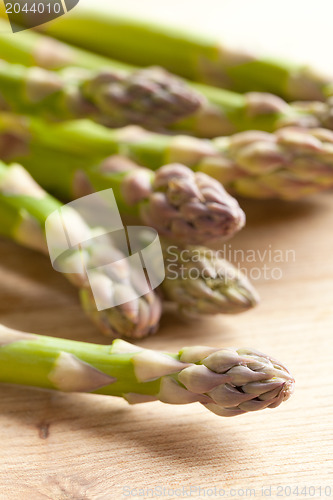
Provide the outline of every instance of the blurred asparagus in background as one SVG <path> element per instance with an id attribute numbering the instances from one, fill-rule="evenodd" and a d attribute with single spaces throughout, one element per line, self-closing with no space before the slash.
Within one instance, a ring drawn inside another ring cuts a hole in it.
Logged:
<path id="1" fill-rule="evenodd" d="M 79 8 L 72 11 L 67 15 L 42 25 L 38 29 L 50 35 L 78 46 L 122 61 L 139 65 L 147 65 L 158 64 L 175 73 L 192 80 L 220 87 L 230 88 L 239 92 L 254 91 L 266 91 L 279 95 L 287 100 L 324 100 L 327 86 L 333 82 L 333 73 L 326 75 L 311 67 L 287 61 L 277 60 L 255 52 L 229 46 L 207 36 L 151 22 L 140 21 L 133 16 L 119 15 L 106 11 Z M 24 14 L 21 21 L 17 18 L 20 24 L 24 23 Z"/>
<path id="2" fill-rule="evenodd" d="M 304 128 L 316 128 L 321 127 L 333 130 L 333 99 L 330 93 L 324 101 L 297 101 L 289 103 L 274 94 L 262 92 L 249 92 L 242 94 L 219 88 L 210 87 L 206 85 L 196 84 L 194 88 L 205 99 L 198 111 L 182 120 L 173 123 L 169 128 L 200 137 L 212 138 L 223 135 L 228 135 L 247 130 L 260 130 L 270 132 L 289 126 L 298 126 Z"/>
<path id="3" fill-rule="evenodd" d="M 275 198 L 295 200 L 333 186 L 333 132 L 323 129 L 305 129 L 288 127 L 271 134 L 259 131 L 244 132 L 228 137 L 217 138 L 209 141 L 186 136 L 169 136 L 148 132 L 138 127 L 128 127 L 111 130 L 87 120 L 79 120 L 53 124 L 47 124 L 38 118 L 0 113 L 0 158 L 19 161 L 33 166 L 35 160 L 28 160 L 38 146 L 62 153 L 66 165 L 66 153 L 70 164 L 78 163 L 73 157 L 82 157 L 81 168 L 86 171 L 84 165 L 97 165 L 108 156 L 117 155 L 126 156 L 138 164 L 154 170 L 171 162 L 177 162 L 186 165 L 195 171 L 205 173 L 219 181 L 229 191 L 239 195 L 256 198 Z M 45 176 L 52 175 L 46 172 Z"/>
<path id="4" fill-rule="evenodd" d="M 123 126 L 132 123 L 154 128 L 161 128 L 195 112 L 200 107 L 202 99 L 180 79 L 157 67 L 138 70 L 126 73 L 116 68 L 97 71 L 91 71 L 75 68 L 56 73 L 36 67 L 29 68 L 21 65 L 8 63 L 0 59 L 0 105 L 13 111 L 39 115 L 49 119 L 61 120 L 86 117 L 109 126 Z"/>
<path id="5" fill-rule="evenodd" d="M 159 115 L 148 120 L 142 109 L 136 117 L 132 111 L 125 116 L 121 115 L 118 119 L 129 118 L 129 114 L 141 120 L 146 127 L 153 128 L 167 124 L 167 120 L 173 121 L 171 128 L 202 137 L 215 137 L 221 135 L 228 135 L 239 131 L 255 129 L 271 132 L 286 125 L 296 125 L 309 128 L 318 127 L 333 128 L 332 111 L 332 99 L 328 98 L 325 102 L 297 102 L 290 105 L 277 96 L 256 91 L 244 95 L 210 86 L 188 82 L 182 85 L 170 77 L 174 83 L 173 87 L 180 89 L 182 98 L 193 88 L 189 104 L 198 99 L 200 103 L 199 109 L 182 120 L 174 121 L 175 116 L 170 117 L 170 111 L 164 107 Z M 5 22 L 0 20 L 0 35 L 1 59 L 27 66 L 36 66 L 48 69 L 60 70 L 77 67 L 100 73 L 121 74 L 124 81 L 131 81 L 134 75 L 140 75 L 140 69 L 85 51 L 31 31 L 12 35 L 5 32 Z M 24 112 L 27 108 L 35 114 L 43 111 L 44 101 L 42 94 L 39 101 L 32 107 L 27 100 L 23 101 L 21 91 L 15 99 L 15 111 Z M 9 94 L 9 105 L 13 105 L 12 90 L 6 83 L 14 71 L 25 72 L 21 69 L 12 69 L 8 66 L 2 66 L 5 70 L 1 79 L 1 65 L 0 68 L 0 90 L 4 88 L 4 97 Z M 184 104 L 182 111 L 189 111 L 189 106 Z M 174 95 L 169 98 L 174 103 Z M 176 111 L 176 106 L 172 106 L 172 111 Z M 6 98 L 2 105 L 6 106 Z M 165 110 L 166 116 L 161 112 Z M 148 104 L 154 105 L 154 101 Z M 136 104 L 132 102 L 134 109 Z"/>
<path id="6" fill-rule="evenodd" d="M 113 342 L 111 346 L 104 346 L 31 334 L 13 330 L 0 325 L 0 382 L 23 385 L 68 392 L 88 392 L 122 397 L 132 404 L 159 400 L 171 404 L 183 404 L 199 402 L 215 414 L 228 417 L 268 408 L 275 408 L 288 399 L 293 392 L 294 380 L 287 368 L 275 359 L 252 349 L 218 348 L 199 346 L 185 347 L 177 353 L 167 353 L 141 348 L 118 339 Z"/>

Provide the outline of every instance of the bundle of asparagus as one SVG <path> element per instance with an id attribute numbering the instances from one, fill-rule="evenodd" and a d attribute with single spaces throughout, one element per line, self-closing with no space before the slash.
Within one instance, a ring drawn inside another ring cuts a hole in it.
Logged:
<path id="1" fill-rule="evenodd" d="M 122 397 L 132 404 L 159 400 L 171 404 L 183 404 L 199 402 L 211 411 L 220 416 L 234 416 L 267 408 L 275 408 L 291 396 L 295 382 L 286 367 L 274 359 L 251 349 L 216 348 L 199 346 L 185 347 L 175 354 L 160 352 L 141 348 L 120 340 L 115 340 L 111 346 L 103 346 L 24 333 L 0 326 L 0 382 L 31 386 L 67 392 L 89 392 Z"/>
<path id="2" fill-rule="evenodd" d="M 230 313 L 235 314 L 253 308 L 259 302 L 256 292 L 243 274 L 229 263 L 201 245 L 220 237 L 231 237 L 244 225 L 245 217 L 237 202 L 223 188 L 237 194 L 258 198 L 295 199 L 333 186 L 333 135 L 332 100 L 288 104 L 279 96 L 261 92 L 271 91 L 287 99 L 325 100 L 331 79 L 316 74 L 307 68 L 300 68 L 219 47 L 215 43 L 167 29 L 112 16 L 104 17 L 79 10 L 40 28 L 50 34 L 106 56 L 94 54 L 33 32 L 17 34 L 13 37 L 0 32 L 0 154 L 2 160 L 19 162 L 33 175 L 33 179 L 22 166 L 0 164 L 0 234 L 43 253 L 47 251 L 44 226 L 48 216 L 63 206 L 38 185 L 64 199 L 72 199 L 112 187 L 122 214 L 139 216 L 142 222 L 159 230 L 166 266 L 166 278 L 158 290 L 140 295 L 140 283 L 127 264 L 125 256 L 110 236 L 107 248 L 94 239 L 95 231 L 72 209 L 70 213 L 73 230 L 86 234 L 83 248 L 72 250 L 66 257 L 67 278 L 79 288 L 82 307 L 105 335 L 141 338 L 156 332 L 162 310 L 162 301 L 171 301 L 186 315 Z M 175 404 L 199 402 L 218 415 L 231 416 L 278 405 L 292 393 L 294 381 L 287 369 L 274 359 L 252 350 L 187 347 L 175 354 L 162 353 L 140 348 L 119 340 L 107 347 L 49 338 L 15 331 L 0 326 L 0 381 L 66 391 L 95 392 L 123 397 L 131 403 L 158 400 Z M 82 260 L 94 269 L 94 289 L 103 299 L 114 298 L 117 306 L 98 311 L 87 275 L 82 268 Z M 127 62 L 142 65 L 159 64 L 179 75 L 201 83 L 190 83 L 168 73 L 165 69 L 152 67 L 141 69 L 129 66 Z M 254 91 L 243 95 L 202 84 L 231 87 L 238 91 Z M 211 141 L 172 133 L 176 130 L 203 137 L 215 137 Z M 197 254 L 194 262 L 183 258 L 183 249 Z M 128 124 L 134 124 L 168 134 L 149 132 L 137 126 L 114 129 Z M 175 260 L 167 266 L 171 238 Z M 111 274 L 104 265 L 111 261 L 117 263 Z M 196 278 L 183 275 L 197 270 Z M 126 61 L 115 63 L 109 56 Z"/>
<path id="3" fill-rule="evenodd" d="M 137 124 L 140 119 L 142 124 L 149 128 L 157 128 L 172 122 L 172 128 L 202 137 L 215 137 L 221 135 L 226 135 L 245 130 L 262 130 L 270 132 L 282 127 L 290 125 L 308 128 L 322 127 L 333 129 L 332 112 L 332 98 L 327 98 L 326 102 L 296 102 L 289 104 L 275 95 L 256 91 L 244 95 L 218 88 L 187 82 L 186 86 L 176 83 L 171 88 L 181 88 L 181 94 L 176 101 L 182 103 L 180 112 L 188 117 L 178 120 L 175 111 L 176 106 L 172 105 L 172 117 L 167 109 L 159 110 L 157 118 L 147 116 L 147 106 L 140 101 L 140 110 L 136 109 L 139 105 L 132 101 L 128 104 L 113 98 L 112 119 L 108 115 L 108 123 L 116 124 L 116 118 L 120 123 L 129 118 L 129 114 L 124 111 L 125 105 L 131 104 L 138 114 L 134 116 L 130 105 L 131 115 Z M 88 52 L 36 33 L 30 32 L 21 33 L 10 37 L 0 30 L 1 57 L 13 63 L 28 66 L 37 66 L 49 69 L 63 69 L 75 66 L 99 73 L 103 67 L 106 73 L 113 75 L 121 74 L 125 82 L 135 80 L 135 75 L 141 75 L 143 70 Z M 42 109 L 46 103 L 43 93 L 33 104 L 23 90 L 38 87 L 24 70 L 7 64 L 4 72 L 0 72 L 0 92 L 6 97 L 4 105 L 12 105 L 17 112 L 35 112 Z M 101 102 L 97 88 L 91 87 L 89 96 L 91 100 Z M 155 107 L 156 93 L 154 85 L 154 92 L 149 87 L 149 95 L 153 98 L 149 102 L 151 110 Z M 174 94 L 169 95 L 163 87 L 164 102 L 175 103 Z M 20 86 L 19 94 L 7 85 L 8 80 L 14 81 L 16 88 Z M 48 76 L 48 93 L 54 92 L 51 82 L 57 78 Z M 56 116 L 62 118 L 68 117 L 68 110 L 62 109 L 61 113 L 57 110 Z M 47 109 L 48 117 L 56 112 Z M 4 22 L 0 20 L 0 28 L 4 26 Z M 160 98 L 160 88 L 158 88 L 158 98 Z M 200 105 L 195 112 L 195 104 Z M 190 113 L 190 103 L 194 109 Z M 117 116 L 113 115 L 117 106 Z M 193 93 L 189 93 L 192 87 Z"/>
<path id="4" fill-rule="evenodd" d="M 80 290 L 80 297 L 83 308 L 104 334 L 112 337 L 123 336 L 134 338 L 141 338 L 156 332 L 161 314 L 161 301 L 159 293 L 152 291 L 137 298 L 141 284 L 132 273 L 123 254 L 110 238 L 107 245 L 96 242 L 93 231 L 73 209 L 69 209 L 69 225 L 77 235 L 77 240 L 84 240 L 88 242 L 83 249 L 71 251 L 66 258 L 66 269 L 73 269 L 72 273 L 66 272 L 65 276 Z M 166 265 L 166 278 L 162 285 L 162 293 L 166 300 L 173 301 L 182 312 L 202 314 L 239 313 L 255 306 L 258 301 L 257 294 L 245 276 L 224 260 L 213 256 L 207 261 L 204 249 L 200 248 L 202 257 L 195 264 L 201 271 L 197 278 L 187 280 L 171 279 L 171 272 Z M 61 208 L 62 204 L 44 191 L 20 165 L 14 164 L 10 166 L 0 163 L 0 234 L 10 238 L 22 245 L 48 254 L 44 231 L 46 220 L 51 213 Z M 82 258 L 86 265 L 94 267 L 94 288 L 103 299 L 113 297 L 119 305 L 102 311 L 97 310 L 88 279 L 81 266 Z M 179 247 L 179 256 L 172 269 L 172 273 L 178 275 L 180 266 L 184 265 Z M 117 267 L 112 266 L 112 274 L 100 266 L 116 261 Z M 166 240 L 162 240 L 163 252 L 167 253 L 169 244 Z M 79 238 L 80 233 L 85 238 Z"/>
<path id="5" fill-rule="evenodd" d="M 133 17 L 94 10 L 77 9 L 66 16 L 62 16 L 51 23 L 46 23 L 38 27 L 41 31 L 89 50 L 127 62 L 140 65 L 160 64 L 174 73 L 198 82 L 235 89 L 241 92 L 251 90 L 272 92 L 287 99 L 322 100 L 325 96 L 326 87 L 333 83 L 333 74 L 326 75 L 313 68 L 295 63 L 280 61 L 245 50 L 236 49 L 205 36 L 162 25 L 140 21 Z M 17 19 L 24 24 L 24 15 L 21 20 Z"/>
<path id="6" fill-rule="evenodd" d="M 87 120 L 78 120 L 55 124 L 46 124 L 39 118 L 0 113 L 0 157 L 21 162 L 29 169 L 34 167 L 42 153 L 39 147 L 44 148 L 44 158 L 53 166 L 51 156 L 62 153 L 62 166 L 74 164 L 85 172 L 89 172 L 90 167 L 106 160 L 97 168 L 99 174 L 108 161 L 104 157 L 110 155 L 119 155 L 127 157 L 139 164 L 154 170 L 170 162 L 177 162 L 186 165 L 195 171 L 207 174 L 220 182 L 231 192 L 245 196 L 257 198 L 277 198 L 293 200 L 329 188 L 333 186 L 333 132 L 323 129 L 304 129 L 293 127 L 288 127 L 271 134 L 259 131 L 248 131 L 228 137 L 218 138 L 209 141 L 186 136 L 169 136 L 148 132 L 138 127 L 128 127 L 111 130 Z M 237 205 L 229 198 L 229 212 L 233 221 L 231 234 L 243 224 L 243 218 Z M 196 237 L 198 243 L 200 238 L 199 226 L 203 228 L 204 237 L 201 242 L 207 238 L 207 211 L 204 217 L 203 227 L 200 223 L 200 209 L 199 222 L 194 231 L 186 231 L 187 241 Z M 222 207 L 222 219 L 218 217 L 217 221 L 222 223 L 224 216 L 223 200 L 224 194 L 220 193 L 220 198 L 209 196 L 219 191 L 215 187 L 208 190 L 207 208 L 209 203 L 218 201 Z M 209 224 L 211 228 L 210 237 L 217 235 L 214 220 Z M 152 218 L 149 223 L 157 224 Z M 44 178 L 50 176 L 44 171 Z M 199 192 L 195 198 L 200 201 Z M 89 173 L 88 178 L 90 183 L 92 178 Z M 34 174 L 39 170 L 36 166 Z M 224 234 L 220 228 L 220 236 Z M 93 183 L 95 189 L 99 186 Z"/>

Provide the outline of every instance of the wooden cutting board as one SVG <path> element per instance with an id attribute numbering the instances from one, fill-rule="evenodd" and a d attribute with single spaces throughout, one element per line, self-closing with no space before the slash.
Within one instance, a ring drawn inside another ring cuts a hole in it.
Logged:
<path id="1" fill-rule="evenodd" d="M 295 375 L 297 383 L 294 396 L 279 408 L 228 419 L 216 416 L 199 405 L 174 406 L 158 403 L 130 406 L 124 401 L 103 396 L 61 394 L 11 386 L 0 386 L 0 423 L 1 441 L 0 500 L 118 499 L 144 497 L 176 498 L 191 497 L 230 498 L 264 497 L 321 498 L 333 496 L 332 464 L 333 442 L 333 193 L 328 193 L 297 203 L 243 201 L 249 224 L 232 242 L 232 249 L 242 249 L 247 257 L 255 250 L 257 262 L 241 263 L 250 270 L 258 267 L 252 276 L 263 301 L 257 309 L 239 316 L 223 316 L 192 322 L 183 321 L 171 312 L 163 318 L 159 334 L 140 343 L 146 347 L 176 351 L 184 345 L 205 344 L 213 346 L 252 346 L 285 362 Z M 47 259 L 2 240 L 0 248 L 0 321 L 8 326 L 37 333 L 99 343 L 107 342 L 89 322 L 81 311 L 76 292 L 66 280 L 52 269 Z M 280 270 L 278 280 L 270 275 L 263 276 L 263 264 Z M 282 252 L 283 262 L 270 262 L 269 250 Z"/>

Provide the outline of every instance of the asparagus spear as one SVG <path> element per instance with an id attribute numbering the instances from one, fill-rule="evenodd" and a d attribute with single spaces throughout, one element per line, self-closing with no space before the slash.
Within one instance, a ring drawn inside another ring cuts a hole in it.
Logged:
<path id="1" fill-rule="evenodd" d="M 43 32 L 92 51 L 130 63 L 141 65 L 160 64 L 174 73 L 192 80 L 212 85 L 231 88 L 238 91 L 266 91 L 279 95 L 288 100 L 322 100 L 325 96 L 325 87 L 333 81 L 333 75 L 322 74 L 314 68 L 305 65 L 274 59 L 254 52 L 233 48 L 208 36 L 200 35 L 161 25 L 141 21 L 131 16 L 121 16 L 108 12 L 93 10 L 77 9 L 69 15 L 61 17 L 51 23 L 45 23 L 38 28 Z"/>
<path id="2" fill-rule="evenodd" d="M 174 354 L 144 349 L 118 339 L 113 342 L 111 347 L 24 333 L 1 326 L 0 331 L 0 382 L 31 386 L 67 392 L 88 392 L 123 397 L 131 404 L 158 400 L 170 404 L 183 404 L 199 402 L 216 414 L 222 416 L 234 416 L 267 408 L 275 408 L 291 396 L 294 386 L 294 379 L 284 365 L 272 358 L 252 349 L 217 348 L 198 346 L 186 347 Z"/>
<path id="3" fill-rule="evenodd" d="M 303 128 L 316 128 L 321 127 L 333 130 L 333 98 L 329 96 L 324 102 L 318 101 L 297 101 L 290 103 L 273 94 L 262 92 L 248 92 L 244 94 L 240 94 L 227 90 L 196 84 L 194 89 L 206 99 L 197 112 L 185 118 L 170 125 L 169 128 L 200 137 L 212 138 L 222 135 L 228 135 L 247 130 L 260 130 L 272 132 L 287 126 L 299 126 Z"/>
<path id="4" fill-rule="evenodd" d="M 36 67 L 28 68 L 22 65 L 12 64 L 0 60 L 0 95 L 5 106 L 13 111 L 34 114 L 49 118 L 61 120 L 72 118 L 81 118 L 86 117 L 109 126 L 122 126 L 133 123 L 138 123 L 153 128 L 160 128 L 178 120 L 183 117 L 194 113 L 200 106 L 201 98 L 180 79 L 169 74 L 161 68 L 156 67 L 132 71 L 127 73 L 118 69 L 107 69 L 95 71 L 87 71 L 80 69 L 73 69 L 57 73 Z"/>
<path id="5" fill-rule="evenodd" d="M 17 161 L 23 164 L 43 187 L 61 197 L 74 198 L 81 197 L 92 192 L 112 188 L 122 213 L 140 217 L 143 223 L 154 228 L 162 235 L 172 238 L 178 242 L 203 244 L 221 237 L 231 237 L 244 226 L 245 216 L 235 199 L 228 194 L 218 181 L 201 172 L 195 173 L 190 169 L 180 164 L 166 165 L 155 171 L 140 167 L 125 157 L 113 155 L 100 162 L 88 164 L 87 160 L 36 146 L 29 147 L 24 137 L 20 143 L 7 136 L 0 145 L 0 158 Z"/>
<path id="6" fill-rule="evenodd" d="M 184 118 L 173 123 L 171 128 L 203 137 L 215 137 L 221 135 L 226 135 L 245 130 L 257 129 L 271 132 L 283 126 L 294 125 L 311 128 L 318 127 L 333 128 L 332 115 L 332 99 L 330 98 L 325 102 L 297 102 L 290 105 L 276 96 L 267 93 L 253 92 L 243 95 L 233 92 L 204 85 L 187 82 L 187 88 L 192 87 L 195 95 L 199 99 L 201 104 L 198 110 Z M 140 74 L 138 68 L 132 67 L 62 43 L 58 41 L 31 31 L 10 36 L 0 29 L 0 36 L 1 57 L 11 62 L 29 66 L 38 66 L 48 69 L 61 69 L 76 66 L 97 72 L 101 72 L 101 67 L 112 74 L 122 74 L 127 80 L 131 80 L 133 74 Z M 0 71 L 0 88 L 5 85 L 12 71 L 8 65 L 2 80 Z M 26 108 L 23 104 L 19 94 L 15 104 L 17 111 L 24 112 Z M 153 116 L 149 123 L 145 114 L 145 120 L 141 117 L 142 122 L 151 128 L 156 127 L 156 120 Z M 40 112 L 40 107 L 34 106 L 29 106 L 29 112 Z M 0 19 L 0 28 L 5 24 Z M 160 124 L 164 121 L 159 116 Z"/>
<path id="7" fill-rule="evenodd" d="M 106 248 L 99 244 L 94 243 L 80 251 L 74 251 L 66 258 L 67 266 L 73 269 L 73 273 L 64 274 L 73 284 L 79 288 L 81 303 L 85 311 L 104 334 L 113 337 L 125 336 L 133 338 L 140 338 L 156 332 L 161 312 L 161 301 L 157 294 L 152 291 L 136 300 L 137 284 L 131 278 L 130 269 L 123 254 L 110 241 Z M 14 164 L 9 167 L 0 162 L 0 234 L 10 238 L 22 245 L 47 254 L 48 252 L 44 233 L 45 221 L 50 214 L 62 207 L 61 203 L 46 193 L 29 175 L 21 166 Z M 91 291 L 87 275 L 82 270 L 81 259 L 93 263 L 96 268 L 103 265 L 106 251 L 109 262 L 113 260 L 120 261 L 116 275 L 111 276 L 101 270 L 95 272 L 93 280 L 101 296 L 114 296 L 119 305 L 108 309 L 98 311 Z M 85 235 L 84 239 L 89 240 L 89 236 L 93 237 L 92 231 L 75 211 L 70 209 L 65 213 L 71 217 L 71 227 L 80 241 L 79 233 Z M 127 298 L 121 303 L 121 297 Z"/>
<path id="8" fill-rule="evenodd" d="M 333 132 L 323 129 L 305 129 L 294 127 L 287 127 L 272 134 L 258 131 L 250 131 L 208 141 L 185 136 L 168 136 L 148 132 L 138 127 L 129 127 L 111 130 L 87 120 L 80 120 L 57 124 L 46 124 L 36 118 L 0 113 L 0 134 L 7 134 L 0 145 L 0 156 L 12 158 L 10 151 L 17 159 L 17 147 L 12 137 L 22 138 L 28 146 L 32 147 L 36 144 L 62 152 L 84 157 L 89 162 L 89 157 L 99 159 L 109 155 L 119 154 L 127 156 L 137 163 L 154 170 L 170 162 L 179 162 L 198 172 L 206 173 L 220 182 L 231 192 L 249 197 L 263 198 L 297 199 L 333 186 Z M 21 158 L 30 154 L 29 149 L 21 154 Z M 8 140 L 8 133 L 12 139 Z"/>

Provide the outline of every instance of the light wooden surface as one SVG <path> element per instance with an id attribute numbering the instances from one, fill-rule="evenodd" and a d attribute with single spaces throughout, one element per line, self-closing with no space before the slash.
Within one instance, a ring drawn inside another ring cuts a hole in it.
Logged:
<path id="1" fill-rule="evenodd" d="M 333 193 L 327 193 L 303 202 L 292 204 L 247 201 L 242 203 L 248 214 L 248 226 L 233 242 L 233 248 L 263 250 L 269 248 L 295 251 L 296 261 L 279 263 L 284 276 L 279 280 L 257 280 L 256 285 L 263 301 L 256 310 L 236 317 L 215 317 L 192 323 L 183 322 L 171 314 L 163 319 L 160 334 L 141 343 L 145 346 L 170 350 L 193 344 L 252 346 L 277 357 L 292 370 L 297 382 L 295 395 L 279 408 L 227 419 L 216 416 L 199 405 L 175 406 L 153 403 L 131 406 L 119 399 L 90 395 L 66 395 L 10 386 L 0 386 L 0 425 L 1 437 L 0 500 L 34 500 L 152 498 L 152 492 L 138 498 L 141 488 L 159 488 L 154 493 L 166 489 L 164 498 L 179 498 L 176 488 L 201 488 L 201 498 L 208 498 L 210 488 L 225 489 L 225 498 L 247 498 L 262 497 L 262 486 L 271 497 L 308 498 L 325 498 L 325 487 L 330 486 L 333 497 L 332 467 L 333 375 Z M 82 314 L 74 289 L 58 274 L 52 270 L 47 259 L 7 242 L 0 242 L 0 321 L 9 326 L 38 333 L 87 341 L 106 342 Z M 192 490 L 192 497 L 198 497 L 198 490 Z M 288 486 L 293 488 L 290 496 Z"/>

